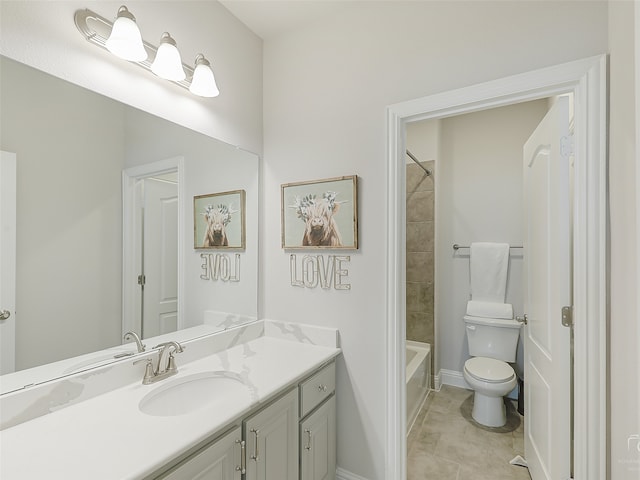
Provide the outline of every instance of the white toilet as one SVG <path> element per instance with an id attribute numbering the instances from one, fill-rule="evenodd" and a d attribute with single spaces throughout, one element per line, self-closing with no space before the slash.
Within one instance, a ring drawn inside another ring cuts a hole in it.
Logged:
<path id="1" fill-rule="evenodd" d="M 468 316 L 464 316 L 469 352 L 472 357 L 465 362 L 463 375 L 465 380 L 474 391 L 474 403 L 472 416 L 476 422 L 489 427 L 500 427 L 506 424 L 506 412 L 503 397 L 515 388 L 518 381 L 514 370 L 507 362 L 515 362 L 520 328 L 520 324 L 514 319 L 499 319 Z"/>

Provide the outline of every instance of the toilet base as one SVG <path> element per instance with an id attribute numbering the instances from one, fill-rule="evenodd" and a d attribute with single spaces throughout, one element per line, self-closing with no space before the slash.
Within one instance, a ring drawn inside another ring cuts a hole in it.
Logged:
<path id="1" fill-rule="evenodd" d="M 507 420 L 506 415 L 506 409 L 503 397 L 495 397 L 487 396 L 475 391 L 474 396 L 474 401 L 472 413 L 473 419 L 480 424 L 489 427 L 501 427 L 505 425 Z"/>

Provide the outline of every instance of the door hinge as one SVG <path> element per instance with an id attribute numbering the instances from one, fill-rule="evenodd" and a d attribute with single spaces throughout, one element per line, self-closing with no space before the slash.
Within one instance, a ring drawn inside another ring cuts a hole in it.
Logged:
<path id="1" fill-rule="evenodd" d="M 560 142 L 560 152 L 563 157 L 567 158 L 570 156 L 574 155 L 574 135 L 569 135 L 561 137 Z"/>
<path id="2" fill-rule="evenodd" d="M 146 282 L 146 276 L 144 275 L 138 275 L 137 279 L 137 283 L 142 286 L 144 286 Z"/>
<path id="3" fill-rule="evenodd" d="M 562 319 L 562 325 L 566 327 L 572 327 L 573 325 L 573 310 L 571 306 L 564 306 L 561 311 Z"/>

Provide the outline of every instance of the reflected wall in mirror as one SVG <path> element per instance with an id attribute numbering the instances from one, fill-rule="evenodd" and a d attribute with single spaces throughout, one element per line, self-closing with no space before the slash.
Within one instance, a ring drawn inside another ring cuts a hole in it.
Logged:
<path id="1" fill-rule="evenodd" d="M 159 162 L 181 159 L 178 206 L 178 224 L 175 236 L 146 239 L 166 249 L 178 248 L 175 281 L 179 294 L 176 323 L 178 330 L 210 324 L 218 328 L 257 318 L 258 212 L 258 156 L 123 104 L 4 57 L 0 56 L 1 150 L 15 153 L 17 160 L 17 222 L 15 344 L 15 370 L 27 369 L 121 345 L 125 328 L 140 332 L 142 317 L 123 320 L 123 275 L 131 274 L 128 263 L 123 266 L 123 174 Z M 213 191 L 246 190 L 246 248 L 235 252 L 241 255 L 242 276 L 240 282 L 216 282 L 203 280 L 200 253 L 193 248 L 193 197 Z M 209 331 L 195 327 L 194 335 Z M 137 280 L 137 267 L 130 266 Z"/>

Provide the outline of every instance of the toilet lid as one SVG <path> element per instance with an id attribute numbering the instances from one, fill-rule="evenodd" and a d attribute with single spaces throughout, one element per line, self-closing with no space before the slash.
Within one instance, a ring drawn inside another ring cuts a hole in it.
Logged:
<path id="1" fill-rule="evenodd" d="M 508 381 L 514 377 L 515 373 L 512 367 L 504 361 L 485 357 L 473 357 L 465 362 L 465 368 L 469 374 L 480 381 L 483 381 L 491 383 L 498 383 Z"/>

